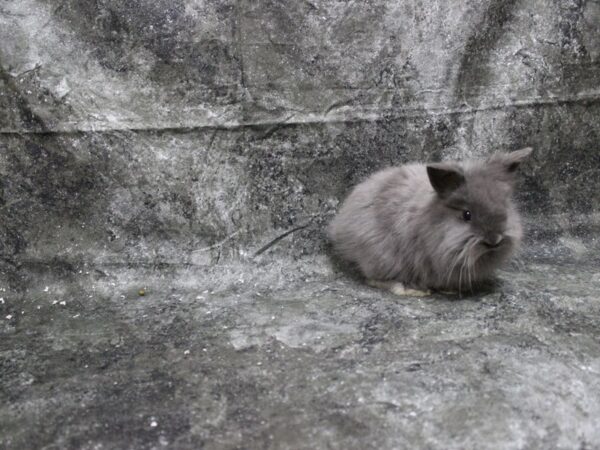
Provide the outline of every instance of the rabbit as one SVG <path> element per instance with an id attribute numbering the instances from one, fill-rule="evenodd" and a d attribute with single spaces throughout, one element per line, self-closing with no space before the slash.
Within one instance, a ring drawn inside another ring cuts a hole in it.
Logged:
<path id="1" fill-rule="evenodd" d="M 521 241 L 523 232 L 519 215 L 512 198 L 517 168 L 533 151 L 528 147 L 514 152 L 494 154 L 487 159 L 443 162 L 424 165 L 415 163 L 385 169 L 375 173 L 353 189 L 328 227 L 327 232 L 335 251 L 344 259 L 356 264 L 370 285 L 390 290 L 399 295 L 429 295 L 431 291 L 456 292 L 471 291 L 492 276 L 493 272 L 515 252 Z"/>

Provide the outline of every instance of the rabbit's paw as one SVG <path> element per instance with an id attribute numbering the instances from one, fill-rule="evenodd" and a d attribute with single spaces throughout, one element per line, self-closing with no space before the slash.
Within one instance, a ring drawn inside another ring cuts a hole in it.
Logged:
<path id="1" fill-rule="evenodd" d="M 367 282 L 368 285 L 372 287 L 388 290 L 394 294 L 400 296 L 405 296 L 420 297 L 427 296 L 431 295 L 431 291 L 425 290 L 426 291 L 411 288 L 407 288 L 403 283 L 397 281 L 391 280 L 382 281 L 369 279 Z"/>

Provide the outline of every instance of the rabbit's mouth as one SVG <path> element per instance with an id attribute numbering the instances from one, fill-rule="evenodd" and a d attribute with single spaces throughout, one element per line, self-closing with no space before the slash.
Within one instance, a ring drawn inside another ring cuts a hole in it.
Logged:
<path id="1" fill-rule="evenodd" d="M 491 234 L 487 236 L 481 241 L 484 247 L 489 250 L 494 250 L 499 248 L 503 246 L 507 240 L 506 236 L 501 234 L 497 233 L 495 234 Z"/>
<path id="2" fill-rule="evenodd" d="M 504 236 L 500 241 L 496 243 L 492 243 L 484 241 L 481 241 L 481 247 L 484 253 L 496 257 L 502 257 L 508 255 L 511 251 L 514 245 L 514 240 L 509 236 Z"/>
<path id="3" fill-rule="evenodd" d="M 483 246 L 489 250 L 493 250 L 498 249 L 503 246 L 503 242 L 505 241 L 501 241 L 493 244 L 488 242 L 483 242 Z"/>

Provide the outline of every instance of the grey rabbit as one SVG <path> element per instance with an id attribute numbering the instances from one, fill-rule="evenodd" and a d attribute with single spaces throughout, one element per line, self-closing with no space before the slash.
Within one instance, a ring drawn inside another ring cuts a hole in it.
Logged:
<path id="1" fill-rule="evenodd" d="M 328 227 L 328 234 L 337 253 L 346 260 L 356 263 L 371 285 L 386 288 L 400 295 L 426 295 L 430 290 L 460 292 L 471 290 L 490 277 L 493 273 L 517 248 L 522 238 L 522 228 L 520 218 L 512 198 L 517 167 L 533 151 L 530 147 L 509 153 L 495 154 L 486 159 L 422 164 L 411 164 L 384 169 L 374 174 L 353 189 Z"/>

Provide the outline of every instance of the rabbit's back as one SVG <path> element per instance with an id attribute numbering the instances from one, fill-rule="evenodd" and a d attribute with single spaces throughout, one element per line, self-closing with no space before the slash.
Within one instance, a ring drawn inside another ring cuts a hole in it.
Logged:
<path id="1" fill-rule="evenodd" d="M 367 278 L 380 279 L 391 279 L 408 270 L 412 265 L 410 247 L 417 244 L 419 224 L 415 222 L 421 216 L 425 206 L 430 200 L 434 193 L 429 183 L 425 166 L 418 164 L 413 164 L 385 169 L 376 173 L 355 187 L 344 202 L 337 215 L 330 225 L 328 232 L 337 252 L 346 259 L 356 263 Z"/>

